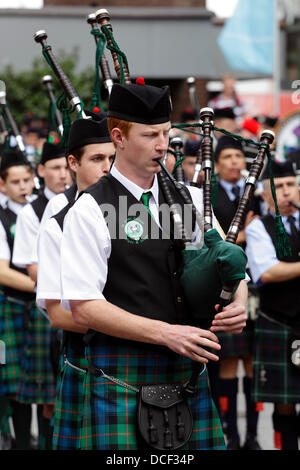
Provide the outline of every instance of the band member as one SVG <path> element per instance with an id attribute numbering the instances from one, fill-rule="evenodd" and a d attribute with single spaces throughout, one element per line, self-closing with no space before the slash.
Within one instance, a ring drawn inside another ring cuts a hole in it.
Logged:
<path id="1" fill-rule="evenodd" d="M 18 394 L 18 400 L 23 403 L 37 403 L 39 430 L 39 448 L 51 448 L 52 434 L 52 428 L 49 423 L 53 413 L 53 406 L 55 395 L 55 386 L 56 380 L 51 359 L 51 353 L 57 332 L 50 325 L 49 320 L 42 310 L 32 308 L 27 324 L 25 353 L 22 362 L 22 376 L 20 382 Z M 59 145 L 45 142 L 38 169 L 39 176 L 44 179 L 45 186 L 43 192 L 32 202 L 26 205 L 18 215 L 16 225 L 13 255 L 13 263 L 20 268 L 26 268 L 32 279 L 36 282 L 37 272 L 37 266 L 33 258 L 39 227 L 45 207 L 50 199 L 57 194 L 65 190 L 67 174 L 67 162 L 63 150 Z"/>
<path id="2" fill-rule="evenodd" d="M 0 420 L 6 415 L 8 408 L 12 406 L 12 417 L 16 441 L 15 443 L 16 449 L 30 449 L 30 439 L 31 405 L 20 403 L 17 399 L 22 372 L 21 363 L 24 355 L 25 333 L 25 322 L 35 297 L 34 291 L 35 283 L 29 277 L 24 269 L 20 269 L 12 264 L 12 256 L 14 240 L 14 233 L 17 215 L 27 202 L 25 197 L 31 194 L 34 186 L 33 175 L 30 165 L 21 152 L 13 150 L 3 153 L 0 168 L 0 183 L 8 197 L 8 203 L 6 209 L 0 208 L 0 282 L 3 292 L 3 296 L 0 308 L 0 337 L 6 347 L 6 364 L 0 367 Z"/>
<path id="3" fill-rule="evenodd" d="M 33 251 L 36 243 L 39 227 L 44 211 L 49 200 L 57 194 L 64 192 L 67 178 L 67 163 L 63 148 L 56 144 L 45 142 L 43 146 L 43 150 L 40 162 L 37 168 L 39 177 L 44 179 L 44 190 L 35 201 L 25 206 L 18 216 L 17 220 L 14 246 L 13 259 L 14 264 L 22 268 L 26 268 L 34 281 L 37 279 L 37 264 L 32 262 Z"/>
<path id="4" fill-rule="evenodd" d="M 282 163 L 272 162 L 273 172 L 278 205 L 282 218 L 283 223 L 288 234 L 292 251 L 292 255 L 283 259 L 278 259 L 275 248 L 276 242 L 275 208 L 271 193 L 268 167 L 263 175 L 264 192 L 262 196 L 269 209 L 269 214 L 253 221 L 246 228 L 247 245 L 246 249 L 252 278 L 258 287 L 260 298 L 260 308 L 255 330 L 254 387 L 253 394 L 253 400 L 274 403 L 273 423 L 275 432 L 275 447 L 285 450 L 298 450 L 298 444 L 299 422 L 297 427 L 296 404 L 300 402 L 300 385 L 299 362 L 296 368 L 297 349 L 299 345 L 300 321 L 300 250 L 299 209 L 294 207 L 291 202 L 299 206 L 299 188 L 296 182 L 296 176 L 291 162 L 287 161 Z"/>
<path id="5" fill-rule="evenodd" d="M 57 215 L 46 220 L 40 231 L 38 246 L 38 261 L 39 267 L 37 289 L 37 303 L 48 311 L 52 326 L 65 330 L 64 337 L 64 352 L 68 362 L 63 364 L 57 389 L 58 390 L 54 416 L 53 449 L 58 450 L 71 450 L 80 449 L 81 411 L 84 405 L 84 374 L 79 370 L 73 367 L 85 367 L 84 348 L 83 335 L 78 333 L 85 333 L 88 328 L 78 325 L 73 321 L 71 313 L 62 307 L 60 301 L 60 248 L 64 218 L 75 199 L 75 192 L 73 200 L 68 203 L 68 199 L 65 195 L 65 206 Z M 98 181 L 103 175 L 108 174 L 113 159 L 114 149 L 107 126 L 106 114 L 98 113 L 97 120 L 76 119 L 71 126 L 68 148 L 68 160 L 69 166 L 76 176 L 76 185 L 77 194 Z M 55 207 L 64 202 L 62 197 L 57 197 L 58 201 L 53 201 Z M 67 411 L 72 407 L 72 412 Z M 66 193 L 70 193 L 70 188 Z M 76 411 L 74 406 L 76 402 Z"/>
<path id="6" fill-rule="evenodd" d="M 225 74 L 222 80 L 223 84 L 223 90 L 215 97 L 209 101 L 208 106 L 212 107 L 215 111 L 219 109 L 232 108 L 234 112 L 237 117 L 242 118 L 246 113 L 246 106 L 242 103 L 235 90 L 235 84 L 236 80 L 234 76 L 229 74 Z"/>
<path id="7" fill-rule="evenodd" d="M 220 354 L 220 365 L 218 386 L 212 387 L 219 395 L 219 404 L 228 439 L 227 448 L 233 450 L 240 449 L 240 440 L 237 425 L 237 401 L 238 385 L 237 370 L 239 359 L 242 358 L 246 376 L 243 379 L 243 390 L 246 398 L 247 418 L 247 431 L 244 450 L 259 450 L 259 445 L 256 438 L 258 415 L 256 408 L 256 404 L 252 402 L 251 395 L 253 343 L 253 321 L 248 319 L 246 327 L 241 335 L 234 335 L 226 333 L 220 333 L 219 338 L 222 348 Z M 214 209 L 215 214 L 223 230 L 226 234 L 237 209 L 239 198 L 243 193 L 246 183 L 240 172 L 246 168 L 245 157 L 241 143 L 229 136 L 224 136 L 219 139 L 215 154 L 215 167 L 218 174 L 217 197 L 217 203 Z M 260 212 L 259 198 L 252 197 L 249 203 L 244 226 L 239 232 L 237 243 L 245 248 L 245 228 Z"/>
<path id="8" fill-rule="evenodd" d="M 124 85 L 114 84 L 109 100 L 108 123 L 112 139 L 116 147 L 116 159 L 110 173 L 85 192 L 71 208 L 65 221 L 61 252 L 62 263 L 61 278 L 64 301 L 69 301 L 74 321 L 95 331 L 90 335 L 85 354 L 90 366 L 85 379 L 85 389 L 90 391 L 90 400 L 85 403 L 83 421 L 84 446 L 88 449 L 134 449 L 143 447 L 135 429 L 136 392 L 129 388 L 149 383 L 170 383 L 186 381 L 190 377 L 194 360 L 203 364 L 198 394 L 189 401 L 193 411 L 194 430 L 186 447 L 193 449 L 225 449 L 223 435 L 215 408 L 210 398 L 205 367 L 207 361 L 219 359 L 209 348 L 216 352 L 220 349 L 216 335 L 211 331 L 194 326 L 185 308 L 177 273 L 181 257 L 177 241 L 172 237 L 163 237 L 164 225 L 160 225 L 158 204 L 165 201 L 156 176 L 160 167 L 157 160 L 163 157 L 167 149 L 170 126 L 170 99 L 168 90 L 144 85 Z M 236 300 L 216 318 L 213 330 L 237 328 L 241 332 L 245 319 L 246 288 L 243 281 L 236 294 Z M 106 378 L 94 376 L 95 368 L 117 379 L 119 385 Z M 193 187 L 194 202 L 200 191 Z M 151 225 L 157 237 L 152 237 Z M 178 195 L 173 195 L 181 206 Z M 196 229 L 195 238 L 200 238 Z M 104 217 L 108 213 L 107 224 Z"/>
<path id="9" fill-rule="evenodd" d="M 233 133 L 237 133 L 238 129 L 238 126 L 236 120 L 236 116 L 234 110 L 231 108 L 225 107 L 227 108 L 218 108 L 214 110 L 214 116 L 215 126 L 218 128 L 224 129 L 229 132 Z M 214 131 L 214 135 L 216 138 L 216 140 L 222 137 L 223 135 L 224 134 L 219 131 Z"/>

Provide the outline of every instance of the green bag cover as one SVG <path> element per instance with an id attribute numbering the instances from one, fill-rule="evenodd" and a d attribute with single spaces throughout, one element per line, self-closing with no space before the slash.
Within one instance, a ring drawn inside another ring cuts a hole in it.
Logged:
<path id="1" fill-rule="evenodd" d="M 199 322 L 207 321 L 212 319 L 216 313 L 214 306 L 219 303 L 219 298 L 223 285 L 234 284 L 234 291 L 238 286 L 240 281 L 245 278 L 245 273 L 247 261 L 247 257 L 244 251 L 240 246 L 224 241 L 215 228 L 204 234 L 204 242 L 203 247 L 199 250 L 184 250 L 183 254 L 184 258 L 184 265 L 181 280 L 189 310 L 193 317 Z"/>

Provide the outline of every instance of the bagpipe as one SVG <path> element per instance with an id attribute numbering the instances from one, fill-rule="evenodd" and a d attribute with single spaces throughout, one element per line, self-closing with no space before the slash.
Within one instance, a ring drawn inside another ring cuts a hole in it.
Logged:
<path id="1" fill-rule="evenodd" d="M 246 256 L 242 248 L 235 244 L 236 240 L 246 212 L 246 206 L 263 166 L 264 159 L 274 138 L 273 131 L 264 131 L 259 142 L 259 151 L 252 165 L 247 180 L 244 193 L 239 203 L 237 211 L 225 240 L 221 236 L 213 226 L 213 219 L 211 199 L 212 195 L 213 141 L 212 133 L 214 126 L 213 120 L 214 114 L 212 108 L 202 108 L 199 112 L 199 121 L 193 126 L 201 128 L 202 134 L 201 152 L 202 158 L 202 167 L 204 172 L 203 197 L 204 214 L 200 214 L 186 188 L 184 184 L 184 175 L 180 164 L 182 141 L 179 137 L 174 137 L 170 143 L 173 149 L 177 165 L 174 178 L 159 159 L 161 170 L 158 175 L 160 185 L 171 211 L 176 231 L 181 242 L 184 263 L 181 275 L 181 283 L 183 287 L 188 307 L 197 324 L 201 325 L 210 323 L 215 313 L 215 305 L 219 303 L 219 310 L 229 303 L 241 280 L 245 278 Z M 117 76 L 121 83 L 131 84 L 128 64 L 125 54 L 120 50 L 113 36 L 113 32 L 108 11 L 100 8 L 95 14 L 96 19 L 106 37 L 107 45 L 111 53 Z M 202 245 L 199 249 L 192 242 L 192 233 L 184 225 L 181 211 L 174 199 L 170 190 L 170 184 L 176 189 L 185 204 L 192 212 L 195 220 L 203 234 Z"/>
<path id="2" fill-rule="evenodd" d="M 3 129 L 6 135 L 6 149 L 10 148 L 10 141 L 9 143 L 10 135 L 14 137 L 16 142 L 16 146 L 19 151 L 23 153 L 26 159 L 26 150 L 22 135 L 19 130 L 16 122 L 11 112 L 7 103 L 6 96 L 6 87 L 5 82 L 1 80 L 0 83 L 0 104 L 2 108 L 3 114 L 2 119 L 3 117 L 2 123 Z M 34 186 L 36 191 L 40 190 L 40 185 L 38 176 L 34 172 Z M 29 202 L 31 201 L 31 196 L 26 196 Z"/>
<path id="3" fill-rule="evenodd" d="M 42 77 L 42 82 L 44 85 L 46 89 L 49 98 L 50 104 L 50 112 L 49 112 L 51 120 L 52 121 L 52 115 L 54 112 L 55 122 L 55 126 L 57 129 L 60 136 L 63 136 L 63 123 L 62 116 L 59 110 L 56 105 L 56 99 L 54 94 L 53 81 L 51 75 L 46 75 Z"/>
<path id="4" fill-rule="evenodd" d="M 6 96 L 6 87 L 5 82 L 1 80 L 0 83 L 0 104 L 3 112 L 4 122 L 8 127 L 6 125 L 6 131 L 8 131 L 8 136 L 11 135 L 15 137 L 16 143 L 19 151 L 25 154 L 25 145 L 22 136 L 19 131 L 18 127 L 15 121 L 7 103 Z"/>

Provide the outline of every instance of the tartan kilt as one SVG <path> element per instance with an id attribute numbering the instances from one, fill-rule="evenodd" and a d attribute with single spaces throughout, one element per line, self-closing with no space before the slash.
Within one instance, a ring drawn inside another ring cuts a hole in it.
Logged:
<path id="1" fill-rule="evenodd" d="M 22 358 L 22 372 L 17 393 L 17 400 L 23 403 L 49 404 L 54 403 L 55 397 L 56 380 L 54 376 L 51 360 L 50 351 L 50 345 L 52 340 L 54 340 L 57 330 L 51 327 L 49 321 L 41 310 L 34 306 L 30 311 L 28 325 L 26 331 L 24 354 Z"/>
<path id="2" fill-rule="evenodd" d="M 81 449 L 96 450 L 130 450 L 143 449 L 144 447 L 136 436 L 136 393 L 115 384 L 104 378 L 98 378 L 88 372 L 86 375 L 85 392 L 81 440 Z M 192 361 L 179 355 L 166 356 L 139 347 L 115 346 L 103 345 L 87 349 L 87 358 L 97 367 L 103 369 L 105 373 L 136 387 L 146 384 L 179 382 L 183 383 L 191 376 L 192 368 Z M 188 399 L 193 414 L 194 428 L 190 440 L 184 449 L 197 450 L 226 450 L 222 428 L 217 412 L 210 395 L 206 369 L 198 381 L 198 392 L 196 396 Z"/>
<path id="3" fill-rule="evenodd" d="M 0 339 L 5 343 L 6 355 L 6 363 L 0 366 L 0 395 L 8 395 L 14 398 L 18 390 L 21 374 L 21 361 L 24 353 L 25 333 L 25 321 L 24 317 L 25 307 L 25 303 L 20 299 L 5 298 L 2 299 L 2 303 L 0 307 Z"/>
<path id="4" fill-rule="evenodd" d="M 219 358 L 241 357 L 246 356 L 253 355 L 254 351 L 254 322 L 251 320 L 247 320 L 246 326 L 241 333 L 235 334 L 224 332 L 217 332 L 217 337 L 218 336 L 221 347 L 219 354 Z"/>
<path id="5" fill-rule="evenodd" d="M 255 336 L 255 352 L 253 368 L 254 387 L 252 392 L 253 400 L 260 402 L 283 403 L 300 403 L 300 370 L 295 368 L 291 363 L 291 343 L 294 338 L 290 329 L 286 327 L 277 324 L 260 315 L 256 321 Z"/>
<path id="6" fill-rule="evenodd" d="M 86 373 L 77 370 L 68 365 L 64 361 L 64 357 L 61 357 L 61 367 L 58 377 L 56 399 L 54 410 L 53 422 L 54 426 L 53 435 L 53 450 L 80 450 L 83 413 L 85 399 L 89 400 L 85 395 Z M 83 357 L 79 357 L 74 354 L 72 348 L 68 345 L 66 349 L 66 356 L 70 363 L 80 368 L 87 369 L 87 360 Z"/>

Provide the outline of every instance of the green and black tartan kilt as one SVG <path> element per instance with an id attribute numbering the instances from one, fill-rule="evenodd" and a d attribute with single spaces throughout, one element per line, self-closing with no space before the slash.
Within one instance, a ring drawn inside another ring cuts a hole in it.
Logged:
<path id="1" fill-rule="evenodd" d="M 85 370 L 87 369 L 87 361 L 84 357 L 80 358 L 73 351 L 69 344 L 66 348 L 65 356 L 61 358 L 61 363 L 60 372 L 58 376 L 56 400 L 54 409 L 53 426 L 54 424 L 53 435 L 53 450 L 80 450 L 81 446 L 81 440 L 83 413 L 85 400 L 90 401 L 86 394 L 86 373 L 80 370 L 73 368 L 65 362 L 66 357 L 70 363 L 76 367 Z"/>
<path id="2" fill-rule="evenodd" d="M 144 448 L 136 436 L 136 393 L 113 383 L 104 378 L 97 378 L 87 372 L 85 386 L 85 397 L 83 410 L 81 440 L 81 449 L 94 450 L 134 450 Z M 150 384 L 179 382 L 184 383 L 191 376 L 192 368 L 192 361 L 183 357 L 174 355 L 170 356 L 160 355 L 146 348 L 134 347 L 100 345 L 92 348 L 87 348 L 87 359 L 107 374 L 136 387 L 146 384 Z M 206 370 L 198 379 L 198 393 L 193 397 L 188 399 L 193 414 L 194 426 L 192 435 L 189 442 L 182 450 L 225 450 L 226 448 L 221 424 L 215 407 L 211 399 Z"/>
<path id="3" fill-rule="evenodd" d="M 50 326 L 49 320 L 43 311 L 37 307 L 33 307 L 30 311 L 29 319 L 26 330 L 24 353 L 22 359 L 22 368 L 19 386 L 17 393 L 17 400 L 23 403 L 49 404 L 54 403 L 55 399 L 56 379 L 55 379 L 51 362 L 50 345 L 56 334 L 57 330 Z"/>
<path id="4" fill-rule="evenodd" d="M 252 355 L 254 354 L 254 331 L 256 314 L 259 301 L 257 290 L 250 281 L 248 286 L 249 290 L 249 295 L 247 303 L 247 311 L 248 319 L 246 325 L 241 334 L 235 334 L 224 332 L 216 332 L 222 348 L 219 354 L 220 358 L 241 357 Z"/>
<path id="5" fill-rule="evenodd" d="M 219 358 L 241 357 L 246 356 L 253 355 L 254 351 L 254 322 L 251 320 L 247 320 L 246 326 L 241 333 L 235 334 L 224 332 L 217 332 L 217 337 L 218 336 L 221 347 L 219 354 Z"/>
<path id="6" fill-rule="evenodd" d="M 255 344 L 254 369 L 253 373 L 254 385 L 252 396 L 254 401 L 259 402 L 286 403 L 300 403 L 300 369 L 296 369 L 291 363 L 291 343 L 294 338 L 290 329 L 284 326 L 279 325 L 260 315 L 256 321 L 255 334 Z"/>
<path id="7" fill-rule="evenodd" d="M 0 366 L 0 395 L 8 395 L 13 398 L 14 398 L 18 390 L 21 376 L 21 361 L 24 353 L 25 333 L 25 322 L 24 318 L 25 304 L 21 299 L 14 299 L 9 297 L 5 297 L 0 306 L 0 338 L 5 344 L 6 363 Z"/>

